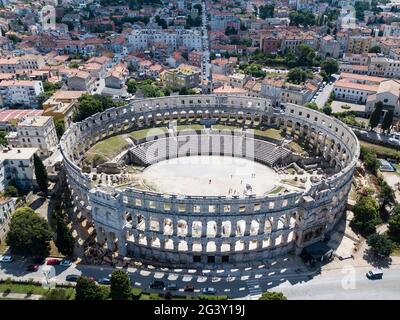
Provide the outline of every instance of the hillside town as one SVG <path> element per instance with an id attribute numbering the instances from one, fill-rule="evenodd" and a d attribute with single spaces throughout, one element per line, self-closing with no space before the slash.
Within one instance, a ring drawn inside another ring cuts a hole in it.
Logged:
<path id="1" fill-rule="evenodd" d="M 385 258 L 399 259 L 400 234 L 393 235 L 393 230 L 400 232 L 400 207 L 396 207 L 400 197 L 400 24 L 400 2 L 392 0 L 181 0 L 0 0 L 0 254 L 11 259 L 12 255 L 4 253 L 9 247 L 8 234 L 14 212 L 29 207 L 53 227 L 59 238 L 51 241 L 51 255 L 65 258 L 74 256 L 84 263 L 136 266 L 119 260 L 110 254 L 104 258 L 93 244 L 96 234 L 88 219 L 69 204 L 76 195 L 69 190 L 60 145 L 63 136 L 73 125 L 107 110 L 112 110 L 151 98 L 190 96 L 195 102 L 198 95 L 233 96 L 267 99 L 275 111 L 284 113 L 285 105 L 300 105 L 339 120 L 346 124 L 359 139 L 361 149 L 347 208 L 352 213 L 343 220 L 348 247 L 340 246 L 340 260 L 352 259 L 367 247 L 366 239 L 371 233 L 381 235 L 392 246 Z M 366 201 L 371 201 L 387 219 L 375 220 L 372 232 L 362 228 L 349 231 L 350 220 Z M 88 171 L 116 156 L 105 152 L 91 158 Z M 71 244 L 68 249 L 63 250 L 62 238 Z M 249 124 L 244 121 L 238 127 L 245 131 Z M 302 297 L 296 291 L 294 297 Z"/>

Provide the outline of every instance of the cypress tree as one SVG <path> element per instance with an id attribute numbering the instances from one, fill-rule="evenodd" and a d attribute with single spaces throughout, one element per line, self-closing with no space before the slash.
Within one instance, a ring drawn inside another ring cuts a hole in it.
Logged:
<path id="1" fill-rule="evenodd" d="M 47 172 L 43 163 L 41 159 L 35 153 L 34 155 L 34 162 L 36 179 L 40 190 L 46 194 L 47 194 L 48 190 L 48 179 Z"/>

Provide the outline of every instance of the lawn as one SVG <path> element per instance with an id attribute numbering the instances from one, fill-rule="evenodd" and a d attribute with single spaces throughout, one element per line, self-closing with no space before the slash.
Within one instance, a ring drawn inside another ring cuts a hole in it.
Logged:
<path id="1" fill-rule="evenodd" d="M 270 128 L 266 130 L 261 130 L 255 129 L 253 134 L 266 137 L 277 140 L 279 141 L 283 139 L 283 137 L 280 130 L 272 128 Z"/>
<path id="2" fill-rule="evenodd" d="M 164 133 L 168 132 L 168 129 L 165 127 L 158 127 L 156 128 L 149 128 L 136 131 L 134 131 L 129 134 L 130 137 L 136 140 L 142 139 L 147 137 L 148 134 L 150 130 L 154 130 L 155 133 L 155 129 L 159 130 L 160 133 L 161 131 Z"/>
<path id="3" fill-rule="evenodd" d="M 275 187 L 271 192 L 270 190 L 269 194 L 277 194 L 281 192 L 285 189 L 283 186 L 279 186 Z"/>
<path id="4" fill-rule="evenodd" d="M 92 162 L 91 161 L 95 155 L 100 155 L 104 157 L 109 160 L 110 160 L 121 152 L 123 148 L 129 145 L 125 138 L 121 135 L 117 135 L 101 141 L 97 143 L 91 148 L 88 151 L 86 155 L 86 161 Z"/>
<path id="5" fill-rule="evenodd" d="M 288 145 L 289 149 L 293 151 L 293 152 L 300 153 L 300 154 L 304 152 L 303 148 L 296 142 L 295 141 L 291 141 Z"/>
<path id="6" fill-rule="evenodd" d="M 240 130 L 240 128 L 233 126 L 223 125 L 217 124 L 212 126 L 212 129 L 217 130 L 230 130 L 228 131 Z"/>
<path id="7" fill-rule="evenodd" d="M 202 125 L 196 124 L 193 124 L 189 125 L 178 125 L 177 127 L 177 131 L 188 130 L 188 129 L 193 130 L 200 130 L 204 129 L 204 126 Z"/>
<path id="8" fill-rule="evenodd" d="M 397 158 L 400 158 L 400 151 L 393 148 L 386 147 L 384 146 L 378 145 L 363 141 L 360 140 L 360 145 L 365 147 L 373 151 L 379 155 L 381 156 L 385 156 Z"/>

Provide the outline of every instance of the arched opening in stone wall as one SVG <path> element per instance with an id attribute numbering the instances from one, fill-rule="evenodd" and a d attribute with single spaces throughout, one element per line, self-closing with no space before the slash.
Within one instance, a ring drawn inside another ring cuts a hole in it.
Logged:
<path id="1" fill-rule="evenodd" d="M 171 219 L 167 218 L 165 218 L 164 221 L 164 227 L 163 234 L 165 235 L 172 236 L 173 234 L 173 221 Z"/>
<path id="2" fill-rule="evenodd" d="M 246 225 L 246 221 L 244 220 L 239 220 L 238 222 L 237 220 L 236 229 L 236 237 L 243 237 L 245 233 Z"/>
<path id="3" fill-rule="evenodd" d="M 212 238 L 216 237 L 217 231 L 217 225 L 216 221 L 208 221 L 207 224 L 207 237 Z"/>
<path id="4" fill-rule="evenodd" d="M 257 235 L 259 232 L 260 224 L 258 220 L 252 220 L 251 223 L 250 231 L 250 235 L 253 236 Z"/>
<path id="5" fill-rule="evenodd" d="M 181 240 L 180 240 L 178 244 L 178 251 L 188 251 L 188 245 L 187 241 Z"/>
<path id="6" fill-rule="evenodd" d="M 202 222 L 200 221 L 193 221 L 192 226 L 192 237 L 198 238 L 201 237 L 202 233 Z"/>
<path id="7" fill-rule="evenodd" d="M 231 234 L 232 225 L 231 221 L 223 221 L 222 224 L 222 229 L 221 236 L 224 237 L 229 237 Z"/>
<path id="8" fill-rule="evenodd" d="M 235 252 L 239 251 L 243 251 L 245 247 L 245 243 L 244 240 L 237 240 L 235 243 Z"/>
<path id="9" fill-rule="evenodd" d="M 206 247 L 206 252 L 216 252 L 216 250 L 217 250 L 215 241 L 208 241 Z"/>
<path id="10" fill-rule="evenodd" d="M 178 236 L 185 237 L 183 236 L 187 236 L 188 232 L 188 225 L 186 221 L 184 220 L 178 220 L 177 224 L 178 224 L 177 230 Z"/>

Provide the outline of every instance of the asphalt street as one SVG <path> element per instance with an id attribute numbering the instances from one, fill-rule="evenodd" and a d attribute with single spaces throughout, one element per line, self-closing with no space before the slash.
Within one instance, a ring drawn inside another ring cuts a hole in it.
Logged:
<path id="1" fill-rule="evenodd" d="M 366 278 L 365 274 L 371 267 L 364 267 L 343 269 L 325 270 L 320 274 L 313 276 L 309 273 L 297 273 L 293 270 L 277 269 L 231 269 L 228 273 L 224 270 L 219 277 L 217 273 L 212 276 L 198 274 L 196 270 L 172 269 L 146 269 L 126 268 L 133 286 L 140 287 L 149 292 L 161 292 L 148 288 L 154 280 L 162 280 L 165 284 L 174 283 L 178 285 L 178 293 L 193 295 L 199 294 L 202 288 L 211 287 L 217 289 L 217 295 L 227 295 L 231 298 L 254 299 L 258 298 L 262 292 L 269 290 L 282 292 L 290 299 L 400 299 L 400 265 L 394 265 L 384 271 L 383 279 L 377 280 L 370 280 Z M 93 277 L 97 280 L 109 276 L 113 269 L 109 266 L 73 265 L 69 267 L 54 266 L 52 280 L 59 284 L 66 283 L 66 276 L 70 274 L 83 275 Z M 29 259 L 25 260 L 18 259 L 11 263 L 2 263 L 0 267 L 0 279 L 8 278 L 40 281 L 44 279 L 44 270 L 50 267 L 43 264 L 37 272 L 26 272 L 27 266 L 32 263 Z M 193 285 L 195 289 L 193 293 L 184 292 L 184 287 L 188 284 Z"/>

